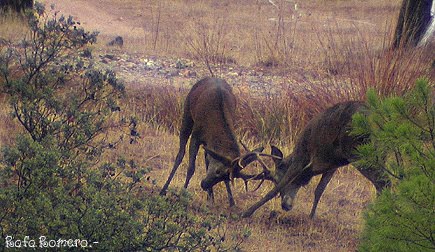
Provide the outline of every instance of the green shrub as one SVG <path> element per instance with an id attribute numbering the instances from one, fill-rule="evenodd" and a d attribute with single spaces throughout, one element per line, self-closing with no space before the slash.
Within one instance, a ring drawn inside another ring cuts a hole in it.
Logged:
<path id="1" fill-rule="evenodd" d="M 193 214 L 189 208 L 190 196 L 185 193 L 172 193 L 167 197 L 151 196 L 139 190 L 145 170 L 130 162 L 119 160 L 116 165 L 104 164 L 97 169 L 83 166 L 78 176 L 77 167 L 62 166 L 62 156 L 54 142 L 41 144 L 26 136 L 19 136 L 16 146 L 5 149 L 3 163 L 5 167 L 0 170 L 0 228 L 0 248 L 23 247 L 25 239 L 35 240 L 35 247 L 53 246 L 57 248 L 91 248 L 101 251 L 139 250 L 154 251 L 177 249 L 181 251 L 206 250 L 213 248 L 218 250 L 237 249 L 240 244 L 218 232 L 225 218 L 209 216 L 204 218 Z M 42 236 L 47 241 L 54 241 L 76 239 L 80 241 L 79 245 L 60 245 L 41 242 Z M 12 245 L 11 241 L 22 241 Z"/>
<path id="2" fill-rule="evenodd" d="M 119 98 L 124 94 L 124 85 L 117 80 L 115 73 L 109 70 L 101 71 L 95 67 L 89 46 L 96 41 L 97 33 L 85 32 L 72 18 L 58 17 L 51 19 L 44 15 L 43 8 L 38 5 L 39 15 L 35 13 L 29 17 L 30 34 L 17 46 L 11 46 L 0 51 L 0 87 L 3 92 L 9 95 L 14 116 L 32 138 L 38 142 L 42 142 L 46 136 L 55 137 L 60 149 L 65 151 L 78 150 L 81 155 L 98 155 L 101 151 L 101 146 L 105 146 L 101 141 L 91 147 L 90 142 L 97 142 L 99 134 L 114 126 L 108 118 L 120 109 L 118 103 Z"/>
<path id="3" fill-rule="evenodd" d="M 20 240 L 27 236 L 38 240 L 42 236 L 55 240 L 62 239 L 74 239 L 87 240 L 92 245 L 91 241 L 99 242 L 97 249 L 130 247 L 135 244 L 134 239 L 130 241 L 130 235 L 135 238 L 136 230 L 133 228 L 139 224 L 132 216 L 138 216 L 139 207 L 133 207 L 139 201 L 132 195 L 128 195 L 126 188 L 129 184 L 113 179 L 109 176 L 104 176 L 105 172 L 104 165 L 99 169 L 91 169 L 82 165 L 78 174 L 78 166 L 64 166 L 62 156 L 55 142 L 41 144 L 26 136 L 20 136 L 17 141 L 17 145 L 4 150 L 4 162 L 5 168 L 1 169 L 0 207 L 2 214 L 0 221 L 0 227 L 2 235 L 0 239 L 0 246 L 5 248 L 5 237 L 10 236 Z"/>
<path id="4" fill-rule="evenodd" d="M 390 190 L 385 190 L 368 209 L 365 214 L 365 226 L 361 238 L 360 251 L 433 251 L 435 247 L 435 134 L 435 107 L 433 97 L 433 85 L 422 79 L 417 81 L 415 88 L 403 97 L 392 97 L 381 99 L 372 91 L 368 92 L 369 115 L 366 117 L 360 114 L 354 117 L 354 133 L 370 135 L 370 142 L 360 147 L 358 151 L 362 158 L 359 163 L 366 166 L 384 167 L 385 171 L 390 175 L 394 187 Z"/>

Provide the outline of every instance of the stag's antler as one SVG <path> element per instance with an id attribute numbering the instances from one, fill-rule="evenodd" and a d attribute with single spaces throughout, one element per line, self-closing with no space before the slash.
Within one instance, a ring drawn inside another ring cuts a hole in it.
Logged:
<path id="1" fill-rule="evenodd" d="M 273 180 L 273 176 L 270 175 L 274 173 L 274 170 L 271 170 L 261 157 L 270 157 L 276 159 L 281 159 L 283 158 L 274 155 L 263 153 L 255 153 L 256 155 L 256 160 L 259 162 L 263 169 L 263 171 L 245 180 L 245 187 L 247 191 L 247 183 L 251 180 L 261 180 L 261 181 L 258 186 L 254 189 L 254 191 L 258 190 L 262 184 L 263 184 L 264 180 L 269 179 Z M 245 168 L 242 166 L 241 166 L 241 167 Z"/>
<path id="2" fill-rule="evenodd" d="M 238 176 L 244 180 L 245 184 L 245 190 L 248 191 L 248 182 L 251 180 L 261 180 L 261 181 L 254 191 L 258 189 L 263 183 L 266 178 L 271 178 L 270 174 L 273 172 L 263 160 L 261 157 L 270 157 L 276 159 L 283 159 L 277 156 L 256 151 L 250 151 L 244 143 L 240 140 L 241 145 L 249 152 L 232 161 L 233 163 L 237 162 L 237 164 L 240 170 Z M 261 173 L 253 175 L 244 173 L 241 170 L 245 168 L 249 163 L 254 161 L 258 161 L 263 168 L 263 170 Z M 231 172 L 230 177 L 233 180 L 234 175 Z M 249 159 L 254 159 L 251 161 L 245 161 Z"/>

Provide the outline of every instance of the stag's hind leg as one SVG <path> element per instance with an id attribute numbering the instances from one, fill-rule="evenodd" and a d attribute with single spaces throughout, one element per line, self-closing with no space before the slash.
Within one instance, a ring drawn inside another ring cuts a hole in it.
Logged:
<path id="1" fill-rule="evenodd" d="M 335 174 L 336 169 L 333 169 L 323 174 L 320 181 L 315 190 L 315 195 L 313 204 L 310 215 L 310 218 L 313 218 L 315 214 L 317 206 L 323 193 L 326 188 L 327 185 L 330 181 L 333 176 L 334 172 Z"/>
<path id="2" fill-rule="evenodd" d="M 356 166 L 356 169 L 374 185 L 377 191 L 378 196 L 379 195 L 383 189 L 389 186 L 390 186 L 391 182 L 388 177 L 388 175 L 381 169 L 383 168 L 367 167 L 362 167 Z"/>
<path id="3" fill-rule="evenodd" d="M 182 126 L 180 131 L 179 142 L 179 150 L 175 160 L 174 165 L 168 178 L 165 184 L 161 190 L 159 195 L 165 195 L 169 185 L 174 176 L 176 171 L 181 163 L 185 154 L 186 145 L 191 134 L 193 126 L 193 121 L 191 117 L 188 112 L 185 111 L 183 117 Z"/>

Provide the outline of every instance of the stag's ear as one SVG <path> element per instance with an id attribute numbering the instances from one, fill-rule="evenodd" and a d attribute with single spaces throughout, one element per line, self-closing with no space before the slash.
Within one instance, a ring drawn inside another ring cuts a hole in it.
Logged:
<path id="1" fill-rule="evenodd" d="M 232 164 L 232 160 L 231 160 L 224 156 L 212 150 L 205 147 L 204 146 L 204 150 L 205 150 L 207 155 L 209 155 L 214 159 L 220 162 L 226 166 L 226 167 L 230 167 Z"/>
<path id="2" fill-rule="evenodd" d="M 271 145 L 271 155 L 278 157 L 280 158 L 275 158 L 274 156 L 273 160 L 276 166 L 278 167 L 278 166 L 281 162 L 283 158 L 283 154 L 281 150 L 277 147 L 273 145 Z"/>

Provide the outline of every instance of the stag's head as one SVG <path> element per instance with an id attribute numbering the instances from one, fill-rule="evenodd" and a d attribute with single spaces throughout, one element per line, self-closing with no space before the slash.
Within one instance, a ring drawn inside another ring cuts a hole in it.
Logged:
<path id="1" fill-rule="evenodd" d="M 283 153 L 278 147 L 272 146 L 271 149 L 271 154 L 280 158 L 273 158 L 275 165 L 275 175 L 273 181 L 276 186 L 284 179 L 287 171 L 290 165 L 290 162 L 292 162 L 291 158 L 287 159 L 283 159 Z M 285 183 L 279 191 L 281 199 L 281 206 L 283 210 L 288 211 L 292 209 L 294 200 L 298 191 L 301 186 L 295 183 Z"/>
<path id="2" fill-rule="evenodd" d="M 275 146 L 271 146 L 271 154 L 266 154 L 258 155 L 258 161 L 263 165 L 263 172 L 254 176 L 251 176 L 250 180 L 262 180 L 259 187 L 264 180 L 272 181 L 275 184 L 277 191 L 280 195 L 281 199 L 281 206 L 283 210 L 288 211 L 292 209 L 293 207 L 294 200 L 300 188 L 308 182 L 310 177 L 305 167 L 299 168 L 297 164 L 298 161 L 291 156 L 284 158 L 281 150 Z M 271 169 L 261 160 L 261 156 L 267 156 L 271 157 L 275 165 L 275 169 Z"/>
<path id="3" fill-rule="evenodd" d="M 239 157 L 232 159 L 222 154 L 216 152 L 210 149 L 204 148 L 206 153 L 205 159 L 208 168 L 206 173 L 206 177 L 201 181 L 201 186 L 203 190 L 207 190 L 212 188 L 216 184 L 222 181 L 228 181 L 234 178 L 241 178 L 245 179 L 245 180 L 251 176 L 244 174 L 241 170 L 248 165 L 254 161 L 257 153 L 261 153 L 263 149 L 262 147 Z"/>

